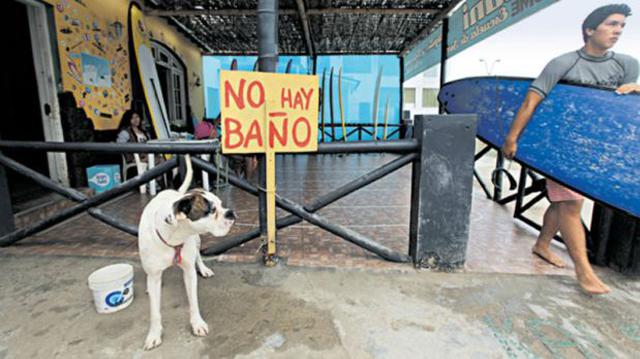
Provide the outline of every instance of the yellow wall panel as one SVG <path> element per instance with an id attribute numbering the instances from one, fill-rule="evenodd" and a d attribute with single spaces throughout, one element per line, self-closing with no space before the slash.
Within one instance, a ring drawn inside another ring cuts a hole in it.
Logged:
<path id="1" fill-rule="evenodd" d="M 123 112 L 130 107 L 132 98 L 129 47 L 128 20 L 129 0 L 111 0 L 107 1 L 91 0 L 44 0 L 54 6 L 56 34 L 63 91 L 72 91 L 79 107 L 83 108 L 98 130 L 109 130 L 117 128 Z M 154 39 L 174 50 L 186 65 L 188 92 L 189 96 L 187 100 L 197 118 L 202 118 L 204 114 L 204 97 L 203 88 L 194 86 L 197 78 L 202 82 L 202 58 L 199 48 L 165 20 L 146 16 L 145 21 Z"/>

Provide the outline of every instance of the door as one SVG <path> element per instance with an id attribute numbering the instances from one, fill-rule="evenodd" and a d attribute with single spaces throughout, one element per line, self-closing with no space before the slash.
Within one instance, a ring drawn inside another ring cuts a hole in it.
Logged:
<path id="1" fill-rule="evenodd" d="M 10 1 L 2 8 L 5 12 L 5 20 L 1 22 L 0 26 L 3 33 L 21 34 L 16 36 L 7 36 L 4 44 L 11 56 L 4 56 L 4 67 L 8 71 L 1 71 L 2 87 L 3 118 L 0 122 L 0 136 L 3 140 L 22 141 L 45 141 L 40 109 L 40 102 L 32 49 L 29 33 L 29 24 L 27 6 L 20 2 Z M 9 170 L 6 173 L 13 212 L 18 212 L 27 208 L 32 205 L 34 200 L 43 197 L 47 192 L 34 182 L 21 175 Z M 3 154 L 32 169 L 46 176 L 50 175 L 46 153 L 30 151 L 6 149 Z"/>
<path id="2" fill-rule="evenodd" d="M 26 4 L 28 14 L 30 35 L 33 52 L 33 60 L 37 81 L 40 106 L 40 111 L 45 140 L 63 142 L 64 139 L 57 98 L 56 81 L 53 63 L 52 45 L 50 28 L 46 11 L 52 11 L 51 7 L 47 7 L 42 3 L 31 0 L 17 0 Z M 50 177 L 59 183 L 68 187 L 69 183 L 66 157 L 65 153 L 47 153 L 48 165 Z"/>

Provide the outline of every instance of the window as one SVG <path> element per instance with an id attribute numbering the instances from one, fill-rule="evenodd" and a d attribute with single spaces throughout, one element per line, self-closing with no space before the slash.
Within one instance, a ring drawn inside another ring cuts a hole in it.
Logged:
<path id="1" fill-rule="evenodd" d="M 181 128 L 187 126 L 186 100 L 185 79 L 185 67 L 179 59 L 169 50 L 163 45 L 156 42 L 152 42 L 152 53 L 154 56 L 163 94 L 165 104 L 170 124 L 176 127 Z"/>
<path id="2" fill-rule="evenodd" d="M 438 93 L 438 89 L 424 88 L 422 91 L 422 107 L 424 108 L 428 108 L 439 107 L 438 101 L 437 98 Z"/>
<path id="3" fill-rule="evenodd" d="M 406 105 L 415 105 L 416 95 L 416 89 L 414 88 L 404 88 L 403 91 L 403 104 Z"/>

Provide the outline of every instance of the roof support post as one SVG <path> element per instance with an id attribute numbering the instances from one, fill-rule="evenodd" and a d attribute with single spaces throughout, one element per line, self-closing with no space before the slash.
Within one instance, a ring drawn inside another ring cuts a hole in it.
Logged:
<path id="1" fill-rule="evenodd" d="M 278 0 L 259 0 L 258 7 L 258 40 L 259 62 L 259 71 L 266 72 L 275 72 L 277 67 L 278 55 Z"/>
<path id="2" fill-rule="evenodd" d="M 279 9 L 277 0 L 259 0 L 258 5 L 258 49 L 259 53 L 258 62 L 258 71 L 265 72 L 275 72 L 277 67 L 278 57 L 278 13 Z M 260 231 L 262 235 L 267 235 L 267 200 L 265 191 L 259 192 L 259 215 Z M 261 188 L 266 188 L 266 155 L 259 155 L 258 172 L 258 180 Z"/>
<path id="3" fill-rule="evenodd" d="M 12 208 L 10 192 L 4 166 L 0 165 L 0 236 L 2 236 L 12 232 L 15 230 L 15 226 L 13 213 Z"/>
<path id="4" fill-rule="evenodd" d="M 296 0 L 298 11 L 302 25 L 304 36 L 309 57 L 314 57 L 314 52 L 313 41 L 310 30 L 309 23 L 304 5 L 303 0 Z"/>
<path id="5" fill-rule="evenodd" d="M 398 56 L 399 60 L 399 104 L 398 117 L 401 124 L 404 125 L 403 120 L 403 110 L 404 94 L 403 89 L 404 91 L 404 59 L 402 56 Z M 402 133 L 403 132 L 401 129 L 399 138 L 401 139 L 403 138 Z"/>
<path id="6" fill-rule="evenodd" d="M 442 19 L 442 40 L 441 44 L 440 69 L 440 88 L 442 88 L 446 80 L 446 62 L 448 58 L 448 44 L 449 22 L 449 18 L 448 16 Z M 444 114 L 444 106 L 440 103 L 439 110 L 439 114 Z"/>

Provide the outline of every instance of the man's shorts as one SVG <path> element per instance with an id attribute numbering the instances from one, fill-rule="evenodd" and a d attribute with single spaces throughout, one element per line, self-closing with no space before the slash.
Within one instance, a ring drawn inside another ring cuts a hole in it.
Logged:
<path id="1" fill-rule="evenodd" d="M 546 179 L 546 186 L 548 198 L 552 202 L 573 201 L 582 200 L 583 196 L 549 179 Z"/>

